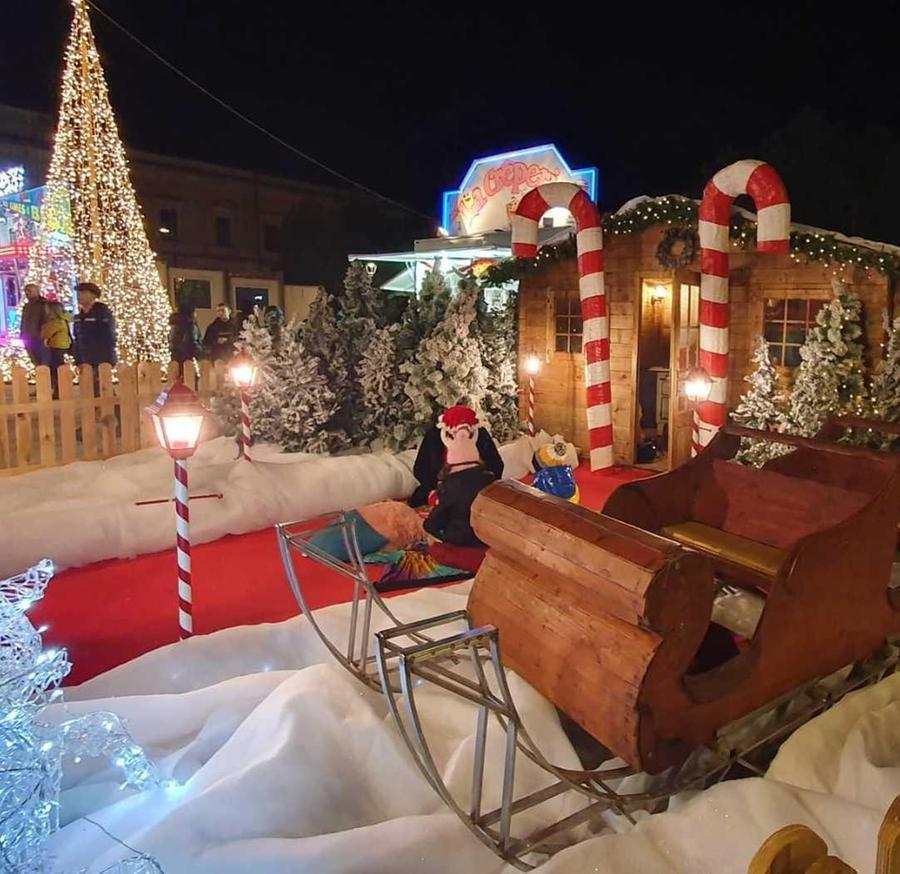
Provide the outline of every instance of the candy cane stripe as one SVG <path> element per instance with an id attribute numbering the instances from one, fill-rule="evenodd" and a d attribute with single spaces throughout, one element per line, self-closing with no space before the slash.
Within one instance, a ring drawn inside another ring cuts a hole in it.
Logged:
<path id="1" fill-rule="evenodd" d="M 698 212 L 701 268 L 700 301 L 700 365 L 713 380 L 709 399 L 697 407 L 692 435 L 693 454 L 706 446 L 727 418 L 727 388 L 729 344 L 729 232 L 732 205 L 735 197 L 745 194 L 751 196 L 757 211 L 757 252 L 785 253 L 789 252 L 790 220 L 790 204 L 786 189 L 776 170 L 760 160 L 739 161 L 720 170 L 706 185 Z"/>
<path id="2" fill-rule="evenodd" d="M 192 598 L 191 589 L 191 548 L 190 541 L 188 479 L 184 460 L 176 459 L 175 464 L 176 549 L 176 557 L 178 572 L 179 622 L 182 639 L 191 636 L 193 631 L 191 609 Z"/>

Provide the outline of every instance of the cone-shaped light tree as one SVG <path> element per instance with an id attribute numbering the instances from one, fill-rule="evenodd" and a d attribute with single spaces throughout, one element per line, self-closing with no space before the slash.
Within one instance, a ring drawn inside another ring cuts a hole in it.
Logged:
<path id="1" fill-rule="evenodd" d="M 165 361 L 169 358 L 167 338 L 170 303 L 159 276 L 129 173 L 125 150 L 119 136 L 104 75 L 91 28 L 86 0 L 72 0 L 74 18 L 65 57 L 60 111 L 47 183 L 47 208 L 55 208 L 54 199 L 68 197 L 72 221 L 72 247 L 77 278 L 100 285 L 117 321 L 119 359 L 124 362 L 143 360 Z M 31 270 L 33 279 L 50 291 L 51 282 L 46 246 L 39 242 Z"/>

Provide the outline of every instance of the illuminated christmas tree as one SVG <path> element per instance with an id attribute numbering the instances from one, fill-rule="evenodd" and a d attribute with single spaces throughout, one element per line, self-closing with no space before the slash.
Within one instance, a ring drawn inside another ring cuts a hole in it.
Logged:
<path id="1" fill-rule="evenodd" d="M 66 52 L 59 119 L 47 181 L 46 208 L 55 209 L 54 199 L 68 198 L 72 223 L 72 248 L 78 280 L 96 282 L 104 291 L 104 298 L 117 320 L 119 360 L 127 363 L 143 360 L 165 361 L 169 359 L 167 338 L 170 303 L 159 276 L 130 177 L 128 164 L 110 103 L 105 78 L 91 28 L 86 0 L 72 0 L 74 18 Z M 49 247 L 39 240 L 30 270 L 45 291 L 51 291 Z"/>

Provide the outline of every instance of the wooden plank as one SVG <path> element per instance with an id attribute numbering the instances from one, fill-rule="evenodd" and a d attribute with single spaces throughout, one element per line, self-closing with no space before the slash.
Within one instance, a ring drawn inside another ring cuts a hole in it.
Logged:
<path id="1" fill-rule="evenodd" d="M 115 413 L 115 396 L 112 378 L 112 367 L 108 364 L 103 362 L 99 367 L 100 420 L 101 453 L 103 458 L 109 458 L 117 453 L 117 442 L 116 438 L 117 424 Z"/>
<path id="2" fill-rule="evenodd" d="M 165 381 L 167 386 L 171 386 L 179 380 L 180 376 L 180 368 L 178 362 L 170 361 L 168 365 L 166 377 Z"/>
<path id="3" fill-rule="evenodd" d="M 60 368 L 58 372 L 59 417 L 61 452 L 61 464 L 67 464 L 75 461 L 77 456 L 76 443 L 76 421 L 74 405 L 73 374 L 71 368 L 67 365 Z"/>
<path id="4" fill-rule="evenodd" d="M 56 446 L 54 420 L 55 414 L 52 394 L 51 375 L 49 367 L 37 367 L 35 375 L 36 385 L 36 405 L 38 416 L 38 430 L 41 465 L 46 468 L 56 465 Z"/>
<path id="5" fill-rule="evenodd" d="M 135 451 L 140 446 L 139 425 L 138 389 L 136 368 L 132 365 L 119 365 L 117 369 L 118 379 L 118 389 L 117 394 L 121 423 L 121 452 L 125 453 Z"/>
<path id="6" fill-rule="evenodd" d="M 214 391 L 214 383 L 215 373 L 211 361 L 204 359 L 199 363 L 200 374 L 197 386 L 197 390 L 202 393 Z"/>
<path id="7" fill-rule="evenodd" d="M 32 433 L 31 416 L 29 412 L 18 412 L 15 418 L 16 451 L 15 456 L 15 467 L 26 467 L 32 462 Z M 25 404 L 29 402 L 29 390 L 26 371 L 20 367 L 14 367 L 12 373 L 12 394 L 14 403 Z"/>
<path id="8" fill-rule="evenodd" d="M 7 402 L 7 388 L 0 379 L 0 468 L 5 470 L 10 468 L 11 464 L 10 451 L 10 438 L 11 416 L 6 410 Z"/>
<path id="9" fill-rule="evenodd" d="M 875 874 L 900 874 L 900 796 L 898 796 L 890 806 L 882 822 L 878 836 L 878 845 Z"/>
<path id="10" fill-rule="evenodd" d="M 748 874 L 804 874 L 815 863 L 828 857 L 827 846 L 824 840 L 812 830 L 802 825 L 788 825 L 775 832 L 764 842 L 751 861 L 748 870 Z"/>
<path id="11" fill-rule="evenodd" d="M 142 448 L 152 447 L 157 445 L 156 435 L 151 421 L 144 411 L 145 407 L 154 402 L 161 390 L 161 368 L 156 362 L 140 362 L 138 366 L 138 411 L 140 418 L 140 427 L 141 437 L 140 444 Z"/>
<path id="12" fill-rule="evenodd" d="M 83 449 L 82 456 L 84 460 L 92 460 L 98 458 L 97 445 L 97 413 L 94 401 L 94 383 L 93 368 L 89 365 L 82 365 L 80 369 L 79 382 L 81 440 Z"/>
<path id="13" fill-rule="evenodd" d="M 183 381 L 186 386 L 195 392 L 197 388 L 197 374 L 193 361 L 184 362 L 183 373 Z"/>

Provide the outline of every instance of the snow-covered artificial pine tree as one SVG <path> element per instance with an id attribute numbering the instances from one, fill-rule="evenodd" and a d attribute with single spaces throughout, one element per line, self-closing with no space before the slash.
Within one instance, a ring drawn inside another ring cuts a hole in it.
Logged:
<path id="1" fill-rule="evenodd" d="M 482 409 L 487 383 L 487 377 L 474 327 L 479 290 L 477 283 L 469 279 L 463 279 L 442 320 L 421 343 L 412 360 L 401 365 L 401 371 L 407 378 L 405 390 L 412 402 L 413 420 L 419 437 L 431 422 L 436 410 L 455 404 L 465 398 L 478 411 Z"/>
<path id="2" fill-rule="evenodd" d="M 346 338 L 339 325 L 337 315 L 337 303 L 333 296 L 323 289 L 311 306 L 308 317 L 301 329 L 301 341 L 308 354 L 318 359 L 319 371 L 336 402 L 335 413 L 326 425 L 325 430 L 328 434 L 328 450 L 333 452 L 348 448 L 351 441 L 346 429 L 346 402 L 352 374 L 348 366 L 346 350 Z"/>
<path id="3" fill-rule="evenodd" d="M 743 379 L 751 387 L 742 395 L 738 405 L 732 416 L 735 422 L 749 428 L 768 431 L 773 429 L 779 423 L 781 412 L 779 404 L 778 374 L 770 359 L 768 342 L 761 336 L 756 339 L 752 360 L 755 369 Z M 759 467 L 772 458 L 783 453 L 783 445 L 744 439 L 737 455 L 738 460 Z"/>
<path id="4" fill-rule="evenodd" d="M 333 416 L 337 405 L 335 397 L 320 371 L 318 359 L 308 352 L 300 335 L 300 326 L 296 318 L 290 320 L 281 329 L 278 341 L 274 341 L 267 326 L 264 312 L 257 307 L 245 323 L 235 348 L 252 357 L 258 366 L 257 381 L 250 395 L 250 410 L 253 441 L 279 444 L 285 451 L 325 452 L 330 449 L 330 436 L 325 427 Z M 230 388 L 213 401 L 213 409 L 231 434 L 236 431 L 239 418 L 239 404 L 236 390 Z"/>
<path id="5" fill-rule="evenodd" d="M 407 449 L 415 443 L 415 434 L 411 401 L 404 389 L 404 378 L 400 371 L 402 353 L 398 345 L 401 327 L 398 323 L 376 329 L 366 346 L 357 369 L 363 413 L 361 420 L 361 431 L 370 446 L 392 450 Z"/>
<path id="6" fill-rule="evenodd" d="M 486 370 L 487 380 L 483 405 L 483 410 L 491 433 L 495 440 L 505 442 L 515 439 L 522 432 L 518 409 L 517 358 L 517 312 L 515 296 L 509 293 L 505 303 L 489 308 L 482 293 L 479 303 L 478 320 L 478 340 L 483 364 Z"/>
<path id="7" fill-rule="evenodd" d="M 781 418 L 783 429 L 788 433 L 808 437 L 815 436 L 829 415 L 851 414 L 858 415 L 864 411 L 866 402 L 865 365 L 862 342 L 863 330 L 861 322 L 862 308 L 859 298 L 843 281 L 833 280 L 835 297 L 820 310 L 803 346 L 800 350 L 801 362 L 791 394 L 788 408 Z"/>
<path id="8" fill-rule="evenodd" d="M 337 296 L 339 314 L 342 319 L 356 319 L 360 318 L 373 319 L 379 328 L 383 323 L 384 313 L 384 292 L 374 286 L 370 275 L 361 261 L 352 261 L 349 266 L 345 275 L 343 287 Z"/>
<path id="9" fill-rule="evenodd" d="M 403 315 L 398 342 L 399 349 L 411 360 L 422 341 L 429 337 L 443 318 L 449 305 L 451 297 L 449 289 L 440 271 L 431 271 L 424 276 L 420 293 L 410 298 Z"/>
<path id="10" fill-rule="evenodd" d="M 872 418 L 888 422 L 900 422 L 900 315 L 887 325 L 887 318 L 885 313 L 886 329 L 886 338 L 882 353 L 882 357 L 872 378 L 870 392 L 870 413 Z M 895 447 L 898 439 L 895 435 L 875 433 L 874 444 L 881 449 L 890 449 Z"/>

